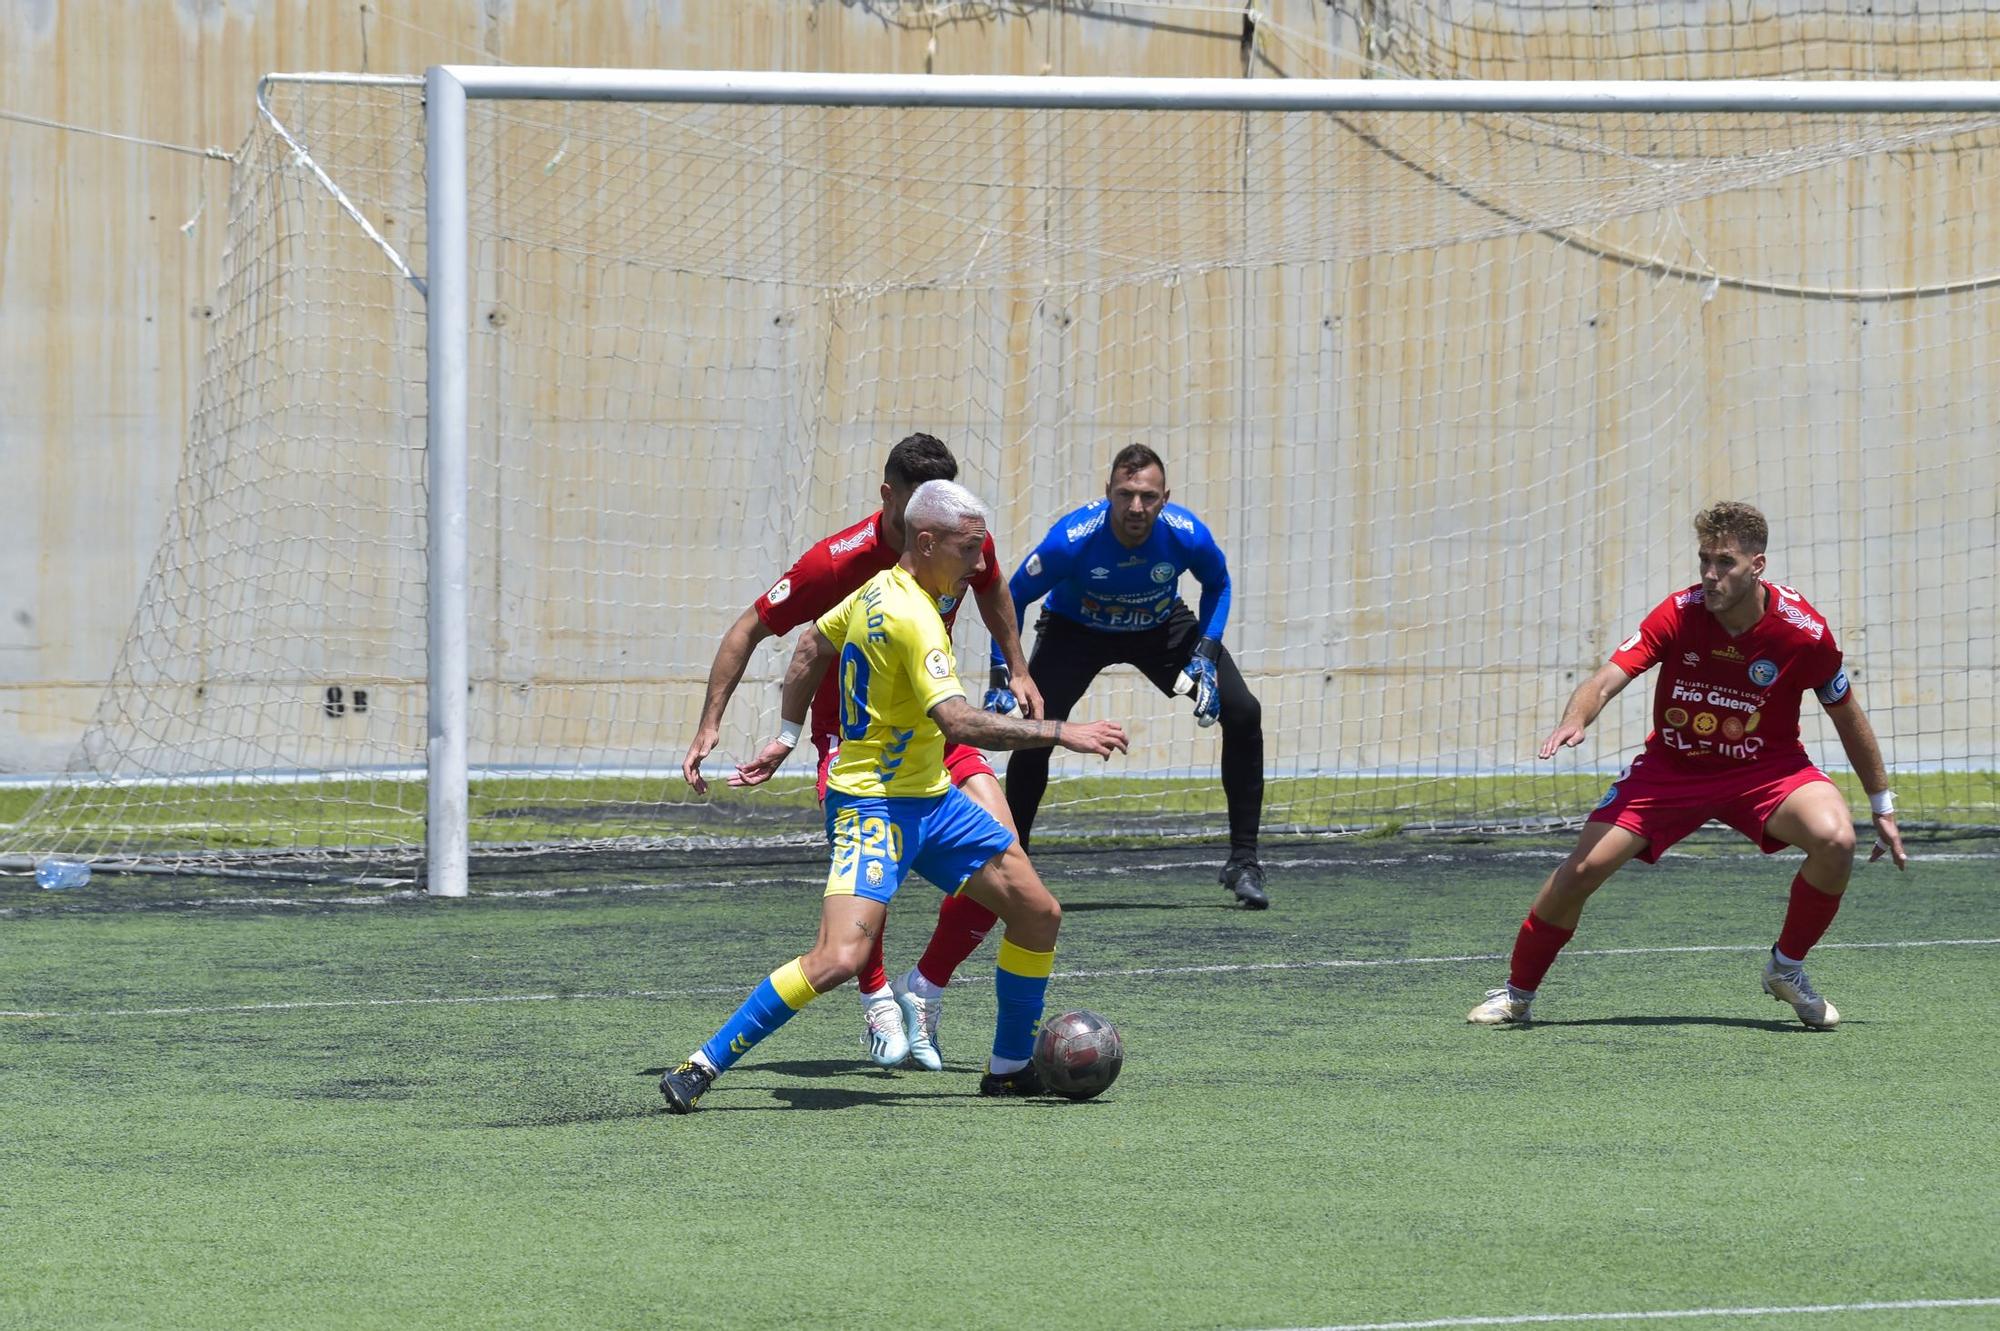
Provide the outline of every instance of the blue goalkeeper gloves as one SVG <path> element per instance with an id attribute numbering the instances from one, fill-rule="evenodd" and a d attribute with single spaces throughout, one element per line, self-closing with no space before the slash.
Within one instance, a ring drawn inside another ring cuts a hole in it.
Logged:
<path id="1" fill-rule="evenodd" d="M 1215 724 L 1219 717 L 1220 704 L 1216 661 L 1220 651 L 1219 640 L 1205 636 L 1198 642 L 1175 687 L 1176 695 L 1193 694 L 1196 723 L 1204 728 Z"/>
<path id="2" fill-rule="evenodd" d="M 1021 713 L 1018 699 L 1011 689 L 1011 672 L 1005 664 L 994 664 L 989 669 L 989 688 L 985 694 L 982 706 L 985 711 L 1016 717 Z"/>

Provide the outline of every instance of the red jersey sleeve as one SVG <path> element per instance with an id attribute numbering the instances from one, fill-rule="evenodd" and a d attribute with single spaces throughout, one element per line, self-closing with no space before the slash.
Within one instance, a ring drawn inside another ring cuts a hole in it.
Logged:
<path id="1" fill-rule="evenodd" d="M 1635 677 L 1649 669 L 1663 658 L 1680 627 L 1683 599 L 1690 594 L 1684 591 L 1666 598 L 1643 619 L 1637 631 L 1618 645 L 1609 659 L 1630 677 Z"/>
<path id="2" fill-rule="evenodd" d="M 1814 692 L 1824 706 L 1831 708 L 1846 704 L 1851 696 L 1851 686 L 1844 668 L 1844 657 L 1829 626 L 1817 651 L 1812 675 Z"/>
<path id="3" fill-rule="evenodd" d="M 835 607 L 844 598 L 838 591 L 833 560 L 825 541 L 808 548 L 782 577 L 755 601 L 754 608 L 765 628 L 774 635 L 783 636 L 799 625 L 815 620 Z"/>

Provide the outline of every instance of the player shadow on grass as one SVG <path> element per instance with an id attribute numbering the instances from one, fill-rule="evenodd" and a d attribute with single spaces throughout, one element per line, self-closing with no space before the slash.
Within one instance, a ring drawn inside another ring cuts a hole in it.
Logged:
<path id="1" fill-rule="evenodd" d="M 1788 1033 L 1826 1034 L 1803 1025 L 1795 1020 L 1691 1015 L 1660 1015 L 1654 1014 L 1560 1020 L 1536 1019 L 1517 1029 L 1533 1029 L 1543 1027 L 1586 1027 L 1609 1026 L 1652 1027 L 1663 1026 L 1720 1026 Z"/>
<path id="2" fill-rule="evenodd" d="M 734 1085 L 746 1074 L 754 1075 L 763 1072 L 806 1078 L 837 1076 L 847 1074 L 872 1074 L 893 1075 L 895 1070 L 877 1068 L 857 1058 L 851 1059 L 807 1059 L 756 1061 L 731 1074 Z M 656 1079 L 672 1069 L 663 1066 L 638 1069 L 634 1076 Z M 923 1073 L 924 1076 L 947 1075 Z"/>
<path id="3" fill-rule="evenodd" d="M 763 1061 L 741 1069 L 702 1102 L 701 1112 L 732 1111 L 836 1110 L 870 1106 L 909 1105 L 980 1099 L 976 1087 L 977 1066 L 948 1067 L 942 1072 L 879 1069 L 857 1061 L 822 1059 Z M 749 1103 L 729 1103 L 730 1092 L 770 1096 L 772 1100 Z M 828 1079 L 856 1075 L 867 1078 L 870 1085 L 830 1084 Z M 635 1075 L 658 1078 L 667 1068 L 642 1069 Z M 765 1076 L 787 1079 L 774 1083 Z M 1066 1104 L 1057 1100 L 1033 1103 Z M 665 1112 L 663 1106 L 646 1112 Z"/>

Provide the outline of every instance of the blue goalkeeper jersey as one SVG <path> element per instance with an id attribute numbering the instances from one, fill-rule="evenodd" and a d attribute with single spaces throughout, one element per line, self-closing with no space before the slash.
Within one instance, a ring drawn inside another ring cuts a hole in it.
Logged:
<path id="1" fill-rule="evenodd" d="M 1109 501 L 1100 498 L 1058 520 L 1011 578 L 1009 585 L 1019 619 L 1024 621 L 1028 605 L 1046 595 L 1048 611 L 1084 626 L 1108 632 L 1137 632 L 1162 626 L 1180 603 L 1179 580 L 1183 572 L 1192 572 L 1202 588 L 1197 616 L 1203 637 L 1221 638 L 1231 601 L 1227 562 L 1208 529 L 1187 508 L 1167 503 L 1146 541 L 1134 549 L 1123 546 L 1107 523 Z M 1002 660 L 996 646 L 992 659 Z"/>

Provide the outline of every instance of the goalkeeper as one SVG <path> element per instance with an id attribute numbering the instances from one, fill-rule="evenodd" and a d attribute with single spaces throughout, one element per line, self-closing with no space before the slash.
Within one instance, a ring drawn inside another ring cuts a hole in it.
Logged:
<path id="1" fill-rule="evenodd" d="M 1047 595 L 1028 668 L 1042 695 L 1042 717 L 1064 721 L 1098 674 L 1113 664 L 1133 665 L 1166 694 L 1192 693 L 1198 724 L 1222 723 L 1221 768 L 1230 829 L 1230 852 L 1220 880 L 1247 909 L 1265 910 L 1269 903 L 1257 850 L 1264 787 L 1261 708 L 1220 640 L 1231 599 L 1227 564 L 1209 531 L 1188 509 L 1169 503 L 1164 464 L 1152 448 L 1134 443 L 1113 459 L 1104 497 L 1059 518 L 1008 583 L 1019 620 L 1033 601 Z M 1017 750 L 1008 761 L 1006 799 L 1025 847 L 1048 781 L 1049 747 Z M 1006 713 L 1014 707 L 1007 668 L 996 642 L 985 708 Z M 1197 614 L 1178 595 L 1179 578 L 1190 570 L 1203 588 Z"/>

